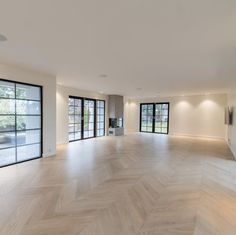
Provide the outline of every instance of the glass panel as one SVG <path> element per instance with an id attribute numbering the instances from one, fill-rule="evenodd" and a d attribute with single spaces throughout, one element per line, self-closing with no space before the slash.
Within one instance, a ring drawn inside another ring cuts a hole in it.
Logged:
<path id="1" fill-rule="evenodd" d="M 40 87 L 26 85 L 20 84 L 16 84 L 16 98 L 21 99 L 38 100 L 40 100 Z"/>
<path id="2" fill-rule="evenodd" d="M 168 126 L 168 104 L 156 104 L 156 109 L 155 126 L 155 132 L 160 133 L 162 133 L 167 134 Z"/>
<path id="3" fill-rule="evenodd" d="M 94 137 L 94 122 L 95 116 L 94 111 L 95 105 L 95 101 L 91 100 L 84 100 L 84 131 L 85 129 L 84 136 L 85 138 L 92 137 Z M 88 131 L 89 130 L 91 131 Z"/>
<path id="4" fill-rule="evenodd" d="M 74 114 L 74 106 L 69 106 L 69 114 Z"/>
<path id="5" fill-rule="evenodd" d="M 11 99 L 0 99 L 0 114 L 15 114 L 15 100 Z"/>
<path id="6" fill-rule="evenodd" d="M 69 106 L 68 108 L 69 116 L 69 122 L 68 129 L 69 141 L 71 141 L 81 139 L 81 133 L 79 134 L 74 132 L 82 131 L 81 130 L 82 111 L 81 113 L 82 106 L 81 108 L 82 101 L 81 99 L 73 98 L 69 98 L 68 102 Z"/>
<path id="7" fill-rule="evenodd" d="M 1 81 L 0 82 L 0 97 L 9 98 L 15 98 L 15 84 L 11 82 Z"/>
<path id="8" fill-rule="evenodd" d="M 0 166 L 18 162 L 23 160 L 32 159 L 36 157 L 40 157 L 41 153 L 41 99 L 41 87 L 26 85 L 10 82 L 0 81 L 0 132 Z M 33 147 L 29 147 L 27 150 L 20 145 L 26 145 L 36 143 L 38 144 Z M 28 129 L 39 129 L 37 130 L 26 130 Z M 18 130 L 24 130 L 22 131 L 17 131 Z"/>
<path id="9" fill-rule="evenodd" d="M 77 124 L 73 127 L 75 128 L 75 132 L 80 131 L 81 131 L 81 124 Z"/>
<path id="10" fill-rule="evenodd" d="M 69 105 L 73 105 L 74 107 L 74 99 L 73 98 L 69 98 L 68 106 Z"/>
<path id="11" fill-rule="evenodd" d="M 40 116 L 17 116 L 17 130 L 21 130 L 34 129 L 40 129 L 41 121 L 41 120 Z"/>
<path id="12" fill-rule="evenodd" d="M 81 132 L 75 132 L 75 139 L 77 140 L 81 139 Z"/>
<path id="13" fill-rule="evenodd" d="M 21 161 L 28 160 L 34 158 L 40 157 L 41 153 L 41 148 L 40 144 L 33 144 L 35 145 L 31 145 L 25 146 L 17 147 L 17 161 Z"/>
<path id="14" fill-rule="evenodd" d="M 75 122 L 75 118 L 74 115 L 69 115 L 69 123 L 74 123 Z"/>
<path id="15" fill-rule="evenodd" d="M 75 102 L 75 106 L 81 106 L 81 102 L 82 104 L 81 99 L 75 99 L 74 102 Z"/>
<path id="16" fill-rule="evenodd" d="M 21 114 L 34 115 L 39 115 L 41 112 L 41 107 L 39 106 L 41 106 L 40 102 L 36 101 L 19 100 L 16 100 L 16 108 L 17 114 Z"/>
<path id="17" fill-rule="evenodd" d="M 15 148 L 10 148 L 8 149 L 1 149 L 0 152 L 0 166 L 4 166 L 10 164 L 16 163 L 15 150 Z"/>
<path id="18" fill-rule="evenodd" d="M 0 116 L 0 131 L 14 131 L 15 129 L 15 116 Z"/>
<path id="19" fill-rule="evenodd" d="M 74 133 L 69 133 L 69 141 L 73 141 L 74 139 Z"/>
<path id="20" fill-rule="evenodd" d="M 15 132 L 3 132 L 5 133 L 0 133 L 0 149 L 4 148 L 13 147 L 15 146 Z"/>
<path id="21" fill-rule="evenodd" d="M 39 130 L 31 130 L 29 131 L 23 131 L 17 132 L 17 145 L 21 145 L 32 144 L 41 142 L 41 131 Z"/>
<path id="22" fill-rule="evenodd" d="M 68 128 L 68 132 L 74 132 L 74 125 L 73 124 L 69 124 Z"/>

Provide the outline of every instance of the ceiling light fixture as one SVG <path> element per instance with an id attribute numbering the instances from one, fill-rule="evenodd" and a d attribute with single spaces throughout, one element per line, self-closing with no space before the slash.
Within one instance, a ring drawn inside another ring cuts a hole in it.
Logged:
<path id="1" fill-rule="evenodd" d="M 109 76 L 105 74 L 102 74 L 98 76 L 101 78 L 107 78 Z"/>
<path id="2" fill-rule="evenodd" d="M 4 42 L 7 41 L 7 37 L 2 34 L 0 34 L 0 42 Z"/>

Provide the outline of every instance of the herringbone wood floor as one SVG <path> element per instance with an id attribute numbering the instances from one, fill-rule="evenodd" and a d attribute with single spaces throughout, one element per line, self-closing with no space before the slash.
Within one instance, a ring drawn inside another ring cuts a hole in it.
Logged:
<path id="1" fill-rule="evenodd" d="M 134 134 L 123 137 L 106 137 L 77 142 L 59 147 L 57 156 L 33 161 L 5 168 L 0 169 L 0 235 L 7 235 L 146 235 L 188 235 L 192 234 L 201 235 L 236 235 L 236 164 L 226 144 L 222 141 L 218 141 L 149 134 Z"/>

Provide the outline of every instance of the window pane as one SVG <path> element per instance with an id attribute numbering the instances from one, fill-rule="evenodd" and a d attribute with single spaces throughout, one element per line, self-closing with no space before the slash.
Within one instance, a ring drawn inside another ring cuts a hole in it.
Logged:
<path id="1" fill-rule="evenodd" d="M 75 100 L 74 103 L 75 101 L 75 106 L 81 106 L 81 99 L 75 99 Z"/>
<path id="2" fill-rule="evenodd" d="M 15 129 L 15 116 L 0 116 L 0 131 L 14 131 Z"/>
<path id="3" fill-rule="evenodd" d="M 25 146 L 17 147 L 17 161 L 21 161 L 28 160 L 34 158 L 40 157 L 41 153 L 41 148 L 40 144 L 33 144 L 35 145 L 31 145 Z"/>
<path id="4" fill-rule="evenodd" d="M 69 105 L 73 105 L 74 107 L 74 99 L 73 98 L 69 98 L 69 102 L 68 103 Z"/>
<path id="5" fill-rule="evenodd" d="M 74 124 L 69 124 L 68 128 L 68 132 L 74 132 Z"/>
<path id="6" fill-rule="evenodd" d="M 9 98 L 15 98 L 15 84 L 10 82 L 2 81 L 0 81 L 0 97 Z"/>
<path id="7" fill-rule="evenodd" d="M 69 106 L 69 114 L 74 114 L 74 106 Z"/>
<path id="8" fill-rule="evenodd" d="M 34 115 L 39 115 L 41 112 L 41 107 L 39 106 L 41 106 L 40 102 L 36 101 L 19 100 L 16 100 L 16 110 L 17 114 L 21 114 Z"/>
<path id="9" fill-rule="evenodd" d="M 40 100 L 40 87 L 33 86 L 20 84 L 16 84 L 16 98 L 23 99 L 36 100 Z"/>
<path id="10" fill-rule="evenodd" d="M 0 149 L 4 148 L 13 147 L 15 146 L 15 132 L 3 132 L 5 133 L 0 133 Z"/>
<path id="11" fill-rule="evenodd" d="M 0 166 L 4 166 L 10 164 L 12 164 L 16 162 L 15 152 L 15 148 L 11 148 L 7 149 L 1 149 L 0 152 Z"/>
<path id="12" fill-rule="evenodd" d="M 74 123 L 75 121 L 74 115 L 69 115 L 69 123 Z"/>
<path id="13" fill-rule="evenodd" d="M 15 100 L 11 99 L 0 99 L 0 114 L 15 114 Z"/>
<path id="14" fill-rule="evenodd" d="M 81 132 L 75 132 L 75 139 L 77 140 L 81 139 Z"/>
<path id="15" fill-rule="evenodd" d="M 74 139 L 74 133 L 69 133 L 69 141 L 73 141 Z"/>
<path id="16" fill-rule="evenodd" d="M 21 145 L 37 143 L 41 142 L 41 131 L 39 130 L 31 130 L 29 131 L 23 131 L 17 132 L 17 145 Z"/>
<path id="17" fill-rule="evenodd" d="M 75 132 L 80 131 L 81 131 L 81 124 L 75 124 L 74 128 L 76 129 L 74 130 Z"/>
<path id="18" fill-rule="evenodd" d="M 41 121 L 41 120 L 40 116 L 17 116 L 17 130 L 21 130 L 34 129 L 40 129 Z"/>
<path id="19" fill-rule="evenodd" d="M 162 133 L 167 133 L 167 128 L 162 128 Z"/>

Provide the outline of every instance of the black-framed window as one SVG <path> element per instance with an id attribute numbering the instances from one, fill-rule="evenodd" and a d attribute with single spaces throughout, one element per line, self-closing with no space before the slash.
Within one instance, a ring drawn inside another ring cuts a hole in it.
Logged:
<path id="1" fill-rule="evenodd" d="M 5 166 L 37 158 L 42 157 L 42 87 L 35 85 L 16 82 L 0 79 L 0 166 Z"/>
<path id="2" fill-rule="evenodd" d="M 97 100 L 96 103 L 96 111 L 97 109 L 96 114 L 96 136 L 104 136 L 105 134 L 105 101 L 103 100 Z"/>
<path id="3" fill-rule="evenodd" d="M 69 141 L 73 141 L 82 139 L 82 99 L 78 98 L 71 98 L 73 97 L 69 98 L 68 108 L 69 116 L 68 128 L 69 136 Z"/>
<path id="4" fill-rule="evenodd" d="M 105 134 L 105 100 L 99 100 L 87 98 L 73 96 L 69 96 L 68 103 L 68 116 L 69 121 L 68 124 L 68 128 L 69 142 L 90 138 L 104 136 Z"/>
<path id="5" fill-rule="evenodd" d="M 140 131 L 143 132 L 150 132 L 161 134 L 168 134 L 169 132 L 169 103 L 165 102 L 167 103 L 146 103 L 140 104 Z"/>

